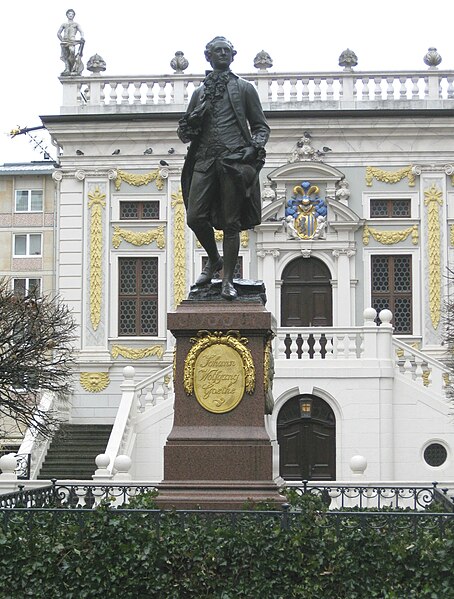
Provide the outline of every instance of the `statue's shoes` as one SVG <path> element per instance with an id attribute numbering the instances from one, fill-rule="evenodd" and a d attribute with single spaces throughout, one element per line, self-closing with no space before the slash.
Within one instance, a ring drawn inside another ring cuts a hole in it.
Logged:
<path id="1" fill-rule="evenodd" d="M 223 260 L 220 255 L 217 260 L 213 264 L 209 258 L 207 263 L 199 276 L 196 281 L 196 286 L 202 286 L 206 285 L 210 283 L 214 274 L 222 269 L 223 265 Z"/>
<path id="2" fill-rule="evenodd" d="M 232 300 L 237 298 L 238 294 L 238 293 L 233 284 L 228 280 L 224 280 L 222 284 L 221 293 L 221 297 L 228 300 Z"/>

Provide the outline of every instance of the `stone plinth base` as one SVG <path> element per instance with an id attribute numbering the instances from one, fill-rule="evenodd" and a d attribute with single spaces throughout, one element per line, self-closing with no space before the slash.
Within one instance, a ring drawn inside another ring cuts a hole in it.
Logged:
<path id="1" fill-rule="evenodd" d="M 276 485 L 269 481 L 255 481 L 251 482 L 241 481 L 194 481 L 177 481 L 163 482 L 159 487 L 159 495 L 157 499 L 158 506 L 162 509 L 185 509 L 232 510 L 253 509 L 254 505 L 266 502 L 273 509 L 279 510 L 286 501 L 285 497 L 281 496 Z"/>
<path id="2" fill-rule="evenodd" d="M 175 377 L 175 407 L 173 427 L 164 450 L 164 479 L 159 488 L 158 504 L 162 507 L 216 509 L 242 509 L 248 503 L 271 501 L 277 508 L 285 502 L 273 480 L 271 443 L 265 427 L 265 397 L 268 373 L 267 356 L 274 327 L 272 316 L 265 308 L 263 298 L 264 291 L 263 284 L 249 284 L 241 290 L 245 295 L 232 302 L 205 296 L 211 289 L 202 290 L 200 297 L 184 301 L 174 313 L 168 315 L 169 328 L 176 338 Z M 223 357 L 204 359 L 198 367 L 191 351 L 204 337 L 215 352 L 223 352 L 217 348 L 230 344 L 242 356 L 246 353 L 248 357 L 232 363 L 231 369 L 222 370 Z M 249 382 L 234 407 L 217 411 L 216 405 L 229 400 L 227 383 L 221 381 L 242 377 L 242 372 Z M 210 390 L 209 398 L 214 397 L 217 403 L 206 403 L 197 395 L 193 382 L 198 374 Z"/>

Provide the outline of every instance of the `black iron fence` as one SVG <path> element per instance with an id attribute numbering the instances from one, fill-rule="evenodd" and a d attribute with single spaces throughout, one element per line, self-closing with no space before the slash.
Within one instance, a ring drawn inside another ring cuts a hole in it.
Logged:
<path id="1" fill-rule="evenodd" d="M 440 488 L 437 482 L 426 485 L 394 485 L 388 484 L 381 486 L 370 484 L 321 485 L 305 481 L 300 484 L 287 484 L 281 491 L 293 508 L 297 509 L 303 498 L 308 495 L 318 498 L 329 511 L 340 510 L 360 511 L 367 509 L 383 510 L 396 509 L 421 511 L 437 504 L 446 512 L 454 511 L 454 497 L 450 497 L 448 487 Z M 65 483 L 52 479 L 51 485 L 35 488 L 27 488 L 23 485 L 18 485 L 18 491 L 0 496 L 0 508 L 18 508 L 91 509 L 102 504 L 117 509 L 130 504 L 131 500 L 147 493 L 152 495 L 157 493 L 155 484 L 113 483 L 97 484 L 92 482 L 82 483 Z"/>

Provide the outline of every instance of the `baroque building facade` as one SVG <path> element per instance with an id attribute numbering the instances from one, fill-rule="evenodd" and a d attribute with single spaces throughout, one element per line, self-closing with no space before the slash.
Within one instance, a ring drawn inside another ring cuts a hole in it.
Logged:
<path id="1" fill-rule="evenodd" d="M 256 73 L 245 75 L 257 87 L 271 130 L 266 163 L 261 175 L 263 208 L 261 225 L 242 234 L 237 277 L 265 281 L 268 308 L 274 315 L 277 327 L 272 349 L 275 374 L 271 392 L 273 407 L 266 419 L 275 452 L 275 476 L 290 480 L 348 480 L 352 475 L 352 457 L 360 455 L 368 462 L 363 475 L 370 480 L 448 480 L 454 477 L 454 431 L 446 394 L 449 373 L 443 363 L 443 305 L 449 299 L 448 268 L 454 254 L 454 73 L 432 67 L 420 73 L 355 73 L 352 69 L 324 75 L 269 73 L 265 62 Z M 162 479 L 162 449 L 172 422 L 172 360 L 174 341 L 166 326 L 166 316 L 184 300 L 204 261 L 203 252 L 186 225 L 179 179 L 187 149 L 176 137 L 177 122 L 201 77 L 177 72 L 172 77 L 107 77 L 96 74 L 61 79 L 63 90 L 61 114 L 41 117 L 61 153 L 53 177 L 56 188 L 56 287 L 78 321 L 78 370 L 69 418 L 74 425 L 113 424 L 106 452 L 111 473 L 116 455 L 129 454 L 135 479 Z M 46 455 L 42 451 L 36 463 L 36 470 Z"/>

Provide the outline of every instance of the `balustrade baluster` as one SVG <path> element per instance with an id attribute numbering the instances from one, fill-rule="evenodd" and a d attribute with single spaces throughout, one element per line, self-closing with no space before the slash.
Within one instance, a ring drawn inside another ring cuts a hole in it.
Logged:
<path id="1" fill-rule="evenodd" d="M 288 340 L 287 351 L 291 352 L 290 353 L 289 358 L 292 360 L 297 360 L 298 358 L 297 334 L 293 333 L 294 334 L 289 334 L 287 338 Z"/>
<path id="2" fill-rule="evenodd" d="M 297 100 L 297 79 L 290 79 L 290 93 L 289 98 L 290 102 L 298 101 Z"/>
<path id="3" fill-rule="evenodd" d="M 390 100 L 394 99 L 394 77 L 387 77 L 386 79 L 387 83 L 386 94 L 386 100 Z"/>
<path id="4" fill-rule="evenodd" d="M 146 99 L 146 105 L 150 105 L 154 104 L 154 95 L 153 90 L 155 82 L 153 81 L 149 81 L 151 82 L 147 82 Z"/>
<path id="5" fill-rule="evenodd" d="M 314 101 L 320 101 L 321 99 L 321 83 L 322 79 L 320 78 L 314 78 Z"/>
<path id="6" fill-rule="evenodd" d="M 284 79 L 278 79 L 277 82 L 277 101 L 280 102 L 284 102 L 285 98 L 284 89 Z"/>
<path id="7" fill-rule="evenodd" d="M 403 76 L 401 77 L 399 77 L 400 85 L 399 95 L 400 99 L 406 99 L 407 97 L 407 88 L 406 86 L 407 78 Z"/>
<path id="8" fill-rule="evenodd" d="M 302 334 L 303 341 L 301 347 L 301 359 L 310 359 L 310 355 L 309 352 L 310 348 L 309 341 L 309 333 L 304 333 L 306 334 Z"/>
<path id="9" fill-rule="evenodd" d="M 360 80 L 362 81 L 362 87 L 360 100 L 365 101 L 369 100 L 369 84 L 370 78 L 368 77 L 364 77 Z"/>
<path id="10" fill-rule="evenodd" d="M 420 357 L 416 355 L 415 357 L 414 355 L 414 362 L 415 366 L 414 369 L 414 379 L 418 382 L 422 384 L 423 384 L 424 380 L 424 371 L 423 366 L 427 367 L 427 363 Z"/>
<path id="11" fill-rule="evenodd" d="M 156 404 L 153 396 L 153 387 L 151 386 L 147 386 L 144 401 L 144 406 L 145 410 L 150 407 Z"/>
<path id="12" fill-rule="evenodd" d="M 276 359 L 285 359 L 286 357 L 286 348 L 285 341 L 286 337 L 285 333 L 278 335 L 276 346 Z"/>
<path id="13" fill-rule="evenodd" d="M 130 83 L 128 82 L 124 82 L 120 85 L 122 86 L 122 90 L 120 103 L 123 104 L 129 104 L 129 87 Z"/>
<path id="14" fill-rule="evenodd" d="M 305 78 L 302 78 L 302 101 L 308 101 L 309 99 L 309 79 Z"/>
<path id="15" fill-rule="evenodd" d="M 142 82 L 139 81 L 134 83 L 134 101 L 133 99 L 134 104 L 141 104 L 141 88 Z"/>
<path id="16" fill-rule="evenodd" d="M 447 99 L 453 99 L 454 97 L 454 87 L 453 83 L 454 81 L 454 77 L 450 76 L 447 76 L 447 84 L 448 82 L 447 91 Z"/>
<path id="17" fill-rule="evenodd" d="M 321 349 L 321 342 L 320 344 L 321 334 L 319 333 L 313 333 L 314 340 L 313 353 L 313 359 L 320 359 L 322 358 Z"/>
<path id="18" fill-rule="evenodd" d="M 159 87 L 158 96 L 158 104 L 165 104 L 166 102 L 166 91 L 165 89 L 166 85 L 166 81 L 161 81 L 159 82 L 158 83 Z"/>
<path id="19" fill-rule="evenodd" d="M 333 101 L 334 99 L 334 79 L 332 78 L 327 78 L 326 81 L 326 100 L 329 101 Z"/>
<path id="20" fill-rule="evenodd" d="M 373 79 L 373 80 L 375 84 L 373 94 L 373 99 L 376 100 L 381 100 L 382 98 L 382 91 L 381 84 L 382 80 L 381 77 L 377 77 Z"/>
<path id="21" fill-rule="evenodd" d="M 419 99 L 419 77 L 417 76 L 413 76 L 415 77 L 411 77 L 412 86 L 411 91 L 411 99 Z"/>
<path id="22" fill-rule="evenodd" d="M 102 83 L 100 87 L 100 100 L 101 104 L 105 104 L 105 91 L 106 83 Z"/>
<path id="23" fill-rule="evenodd" d="M 403 374 L 409 378 L 413 378 L 413 366 L 414 366 L 411 360 L 411 355 L 410 353 L 405 351 L 404 356 L 403 370 Z"/>
<path id="24" fill-rule="evenodd" d="M 111 83 L 110 82 L 110 87 L 111 87 L 109 99 L 109 104 L 117 104 L 117 85 L 119 85 L 115 82 Z"/>
<path id="25" fill-rule="evenodd" d="M 155 383 L 153 390 L 156 404 L 162 403 L 165 399 L 164 381 L 161 379 Z"/>
<path id="26" fill-rule="evenodd" d="M 345 357 L 345 337 L 341 332 L 341 334 L 335 338 L 337 339 L 336 348 L 337 353 L 336 356 L 339 360 Z"/>

